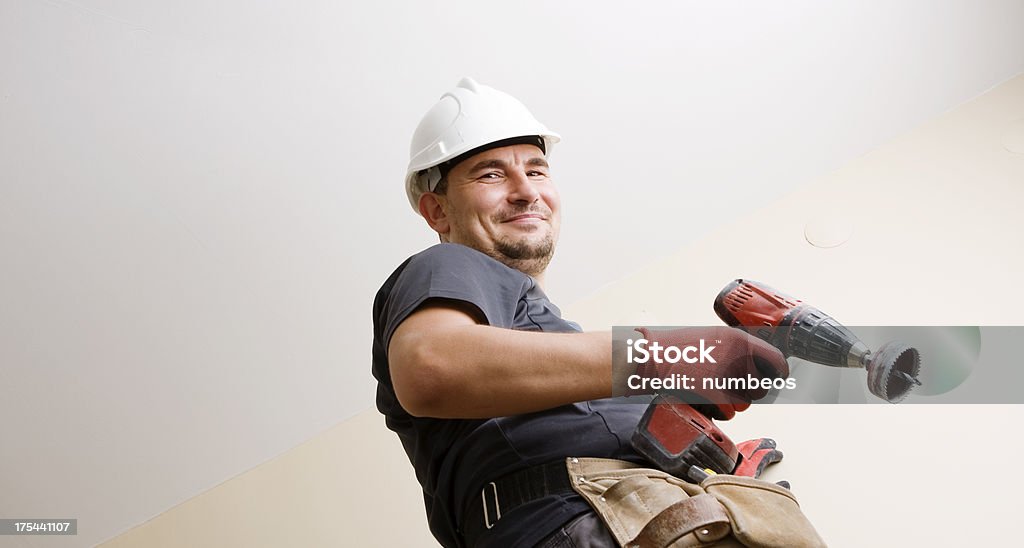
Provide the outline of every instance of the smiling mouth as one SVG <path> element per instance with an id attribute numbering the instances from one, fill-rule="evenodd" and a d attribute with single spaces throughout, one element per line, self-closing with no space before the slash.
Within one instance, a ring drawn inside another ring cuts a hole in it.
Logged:
<path id="1" fill-rule="evenodd" d="M 509 218 L 502 221 L 504 223 L 518 222 L 535 221 L 543 221 L 547 218 L 539 214 L 521 214 Z"/>

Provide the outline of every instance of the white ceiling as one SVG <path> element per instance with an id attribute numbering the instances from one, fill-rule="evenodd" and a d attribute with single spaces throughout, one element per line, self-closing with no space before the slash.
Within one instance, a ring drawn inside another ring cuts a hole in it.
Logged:
<path id="1" fill-rule="evenodd" d="M 373 403 L 373 384 L 369 374 L 370 306 L 375 289 L 403 258 L 436 240 L 408 208 L 401 185 L 410 134 L 424 111 L 464 74 L 511 93 L 565 139 L 551 158 L 566 208 L 562 242 L 549 277 L 549 294 L 566 305 L 833 169 L 1024 70 L 1024 3 L 1017 1 L 868 1 L 740 3 L 656 2 L 525 2 L 485 6 L 469 1 L 387 3 L 197 1 L 0 0 L 0 418 L 0 517 L 77 517 L 79 537 L 1 537 L 0 544 L 31 548 L 99 543 L 300 443 Z"/>

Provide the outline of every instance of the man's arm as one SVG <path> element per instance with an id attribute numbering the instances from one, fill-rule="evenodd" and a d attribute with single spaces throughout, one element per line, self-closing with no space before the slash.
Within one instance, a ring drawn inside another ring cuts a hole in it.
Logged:
<path id="1" fill-rule="evenodd" d="M 610 397 L 612 393 L 612 333 L 552 333 L 519 331 L 478 324 L 472 310 L 449 301 L 429 301 L 398 325 L 389 343 L 388 352 L 392 380 L 399 402 L 411 415 L 444 418 L 486 418 L 534 412 L 574 402 Z"/>

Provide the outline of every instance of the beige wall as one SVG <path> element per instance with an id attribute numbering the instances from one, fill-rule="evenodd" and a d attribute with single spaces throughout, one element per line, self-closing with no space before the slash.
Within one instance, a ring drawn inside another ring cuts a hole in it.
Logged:
<path id="1" fill-rule="evenodd" d="M 1018 211 L 1024 200 L 1024 155 L 1009 151 L 1005 144 L 1019 141 L 1024 115 L 1024 75 L 874 151 L 832 174 L 685 249 L 665 250 L 672 255 L 564 310 L 589 328 L 628 323 L 715 323 L 710 303 L 717 291 L 733 277 L 751 277 L 804 297 L 848 324 L 1019 324 L 1024 302 L 1021 292 L 1005 292 L 998 303 L 989 298 L 994 289 L 1024 278 L 1024 224 Z M 788 456 L 770 472 L 770 479 L 790 479 L 807 512 L 832 546 L 947 546 L 996 545 L 1013 533 L 1012 494 L 1024 491 L 1020 474 L 996 476 L 1009 455 L 1024 453 L 1024 441 L 1011 433 L 1024 417 L 1022 406 L 786 406 L 757 407 L 724 427 L 736 439 L 765 435 L 776 437 Z M 103 545 L 107 548 L 130 546 L 431 546 L 415 481 L 401 446 L 371 409 L 281 456 L 175 508 Z M 833 249 L 813 248 L 803 241 L 803 227 L 824 211 L 844 216 L 854 231 L 848 243 Z"/>
<path id="2" fill-rule="evenodd" d="M 396 436 L 386 429 L 382 416 L 372 407 L 284 454 L 212 489 L 101 545 L 105 548 L 144 547 L 148 548 L 303 547 L 339 546 L 437 546 L 426 526 L 420 491 L 411 467 Z"/>

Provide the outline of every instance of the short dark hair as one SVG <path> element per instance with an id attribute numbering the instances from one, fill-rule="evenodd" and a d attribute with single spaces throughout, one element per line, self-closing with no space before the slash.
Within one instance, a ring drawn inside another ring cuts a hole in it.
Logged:
<path id="1" fill-rule="evenodd" d="M 447 175 L 441 177 L 435 188 L 433 192 L 439 195 L 446 195 L 447 190 L 448 186 L 448 182 Z"/>

